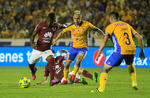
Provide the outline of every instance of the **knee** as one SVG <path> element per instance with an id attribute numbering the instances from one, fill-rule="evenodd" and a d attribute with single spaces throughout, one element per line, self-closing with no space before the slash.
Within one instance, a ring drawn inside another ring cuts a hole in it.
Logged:
<path id="1" fill-rule="evenodd" d="M 82 58 L 79 57 L 76 62 L 76 65 L 79 67 L 82 61 Z"/>
<path id="2" fill-rule="evenodd" d="M 71 63 L 66 63 L 65 66 L 67 68 L 69 68 L 70 64 Z"/>
<path id="3" fill-rule="evenodd" d="M 134 66 L 130 65 L 128 65 L 129 70 L 130 72 L 134 72 L 136 70 Z"/>
<path id="4" fill-rule="evenodd" d="M 103 69 L 102 67 L 101 73 L 104 72 L 108 73 L 112 68 L 111 66 L 108 66 L 104 64 Z"/>
<path id="5" fill-rule="evenodd" d="M 37 60 L 29 59 L 28 61 L 29 65 L 34 64 L 39 60 Z"/>
<path id="6" fill-rule="evenodd" d="M 65 69 L 69 69 L 69 66 L 65 66 Z"/>
<path id="7" fill-rule="evenodd" d="M 103 69 L 102 68 L 101 73 L 104 72 L 108 73 L 110 71 L 107 69 Z"/>

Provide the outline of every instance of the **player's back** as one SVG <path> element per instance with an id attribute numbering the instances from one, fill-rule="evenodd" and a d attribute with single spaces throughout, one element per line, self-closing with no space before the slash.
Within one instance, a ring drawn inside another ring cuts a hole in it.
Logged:
<path id="1" fill-rule="evenodd" d="M 124 55 L 129 54 L 135 54 L 136 50 L 136 48 L 133 38 L 133 36 L 136 32 L 129 24 L 122 21 L 117 21 L 119 22 L 115 22 L 111 24 L 106 28 L 106 32 L 108 31 L 111 36 L 112 34 L 113 44 L 114 42 L 115 51 L 120 53 L 122 54 L 126 54 Z"/>

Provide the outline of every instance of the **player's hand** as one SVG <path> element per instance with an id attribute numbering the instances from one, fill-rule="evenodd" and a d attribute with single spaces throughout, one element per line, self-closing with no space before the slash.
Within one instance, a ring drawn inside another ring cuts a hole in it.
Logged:
<path id="1" fill-rule="evenodd" d="M 145 59 L 145 55 L 143 50 L 141 50 L 139 55 L 140 59 L 144 60 Z"/>
<path id="2" fill-rule="evenodd" d="M 41 82 L 37 83 L 35 84 L 37 85 L 41 85 Z"/>
<path id="3" fill-rule="evenodd" d="M 52 45 L 55 45 L 57 43 L 54 41 L 53 40 Z"/>
<path id="4" fill-rule="evenodd" d="M 62 50 L 58 50 L 63 53 L 67 53 L 68 51 L 63 49 Z"/>
<path id="5" fill-rule="evenodd" d="M 48 81 L 47 80 L 43 80 L 43 81 L 35 84 L 40 85 L 48 84 L 47 83 Z"/>
<path id="6" fill-rule="evenodd" d="M 31 47 L 35 49 L 36 48 L 36 44 L 35 43 L 31 43 Z"/>

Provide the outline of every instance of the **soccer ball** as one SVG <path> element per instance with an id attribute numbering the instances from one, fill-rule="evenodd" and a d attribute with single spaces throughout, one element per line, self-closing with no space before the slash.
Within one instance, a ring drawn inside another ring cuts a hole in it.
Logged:
<path id="1" fill-rule="evenodd" d="M 28 77 L 24 77 L 20 79 L 19 82 L 19 87 L 22 88 L 28 88 L 30 85 L 30 79 L 26 78 Z"/>

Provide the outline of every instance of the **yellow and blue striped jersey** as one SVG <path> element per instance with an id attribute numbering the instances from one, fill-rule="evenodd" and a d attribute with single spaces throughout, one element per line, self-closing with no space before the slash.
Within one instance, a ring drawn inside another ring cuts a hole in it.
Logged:
<path id="1" fill-rule="evenodd" d="M 80 26 L 77 26 L 74 24 L 64 29 L 64 32 L 66 32 L 70 31 L 71 33 L 72 39 L 71 46 L 75 48 L 80 48 L 87 47 L 87 31 L 90 29 L 95 28 L 93 27 L 95 26 L 90 23 L 86 21 L 82 21 Z"/>
<path id="2" fill-rule="evenodd" d="M 136 34 L 136 32 L 129 24 L 122 21 L 119 21 L 115 22 L 107 26 L 105 30 L 105 33 L 111 36 L 112 38 L 115 49 L 115 51 L 120 53 L 121 54 L 129 55 L 131 54 L 135 54 L 136 52 L 136 47 L 132 36 L 135 34 Z"/>

